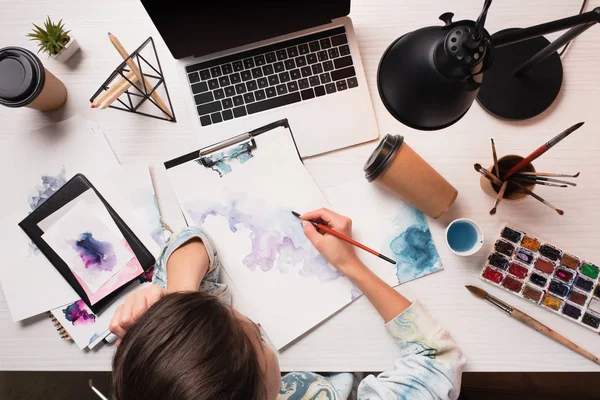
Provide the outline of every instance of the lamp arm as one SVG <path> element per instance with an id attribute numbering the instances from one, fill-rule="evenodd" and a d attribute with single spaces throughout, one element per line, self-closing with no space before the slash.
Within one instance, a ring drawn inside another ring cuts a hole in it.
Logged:
<path id="1" fill-rule="evenodd" d="M 491 36 L 492 44 L 497 48 L 548 34 L 566 29 L 583 25 L 594 24 L 600 22 L 600 6 L 591 11 L 574 16 L 561 19 L 546 23 L 541 24 L 526 28 L 497 33 Z"/>

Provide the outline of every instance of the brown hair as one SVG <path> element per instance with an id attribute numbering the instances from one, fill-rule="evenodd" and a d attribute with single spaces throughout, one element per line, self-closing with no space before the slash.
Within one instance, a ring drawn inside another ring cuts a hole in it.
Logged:
<path id="1" fill-rule="evenodd" d="M 250 338 L 229 307 L 221 303 L 216 297 L 199 292 L 169 294 L 155 303 L 137 320 L 124 337 L 113 358 L 113 395 L 115 400 L 160 399 L 262 400 L 265 396 L 265 386 L 257 354 Z"/>

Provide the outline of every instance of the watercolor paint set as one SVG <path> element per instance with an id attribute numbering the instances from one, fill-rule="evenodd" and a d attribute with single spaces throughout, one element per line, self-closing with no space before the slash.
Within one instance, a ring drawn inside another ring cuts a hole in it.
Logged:
<path id="1" fill-rule="evenodd" d="M 481 274 L 482 279 L 518 296 L 526 299 L 597 332 L 600 330 L 600 289 L 599 282 L 600 268 L 592 262 L 576 256 L 519 229 L 509 226 L 504 226 L 492 252 L 488 258 Z"/>

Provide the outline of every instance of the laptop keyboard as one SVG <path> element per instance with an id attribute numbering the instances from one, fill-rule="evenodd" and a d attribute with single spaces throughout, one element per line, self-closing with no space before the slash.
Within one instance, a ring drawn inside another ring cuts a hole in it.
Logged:
<path id="1" fill-rule="evenodd" d="M 214 124 L 279 107 L 357 87 L 358 83 L 344 26 L 332 29 L 220 58 L 188 66 L 186 70 L 200 120 L 202 126 Z"/>

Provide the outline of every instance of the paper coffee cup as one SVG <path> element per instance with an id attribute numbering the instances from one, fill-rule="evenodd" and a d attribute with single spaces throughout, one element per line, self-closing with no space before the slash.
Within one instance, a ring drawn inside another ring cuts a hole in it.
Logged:
<path id="1" fill-rule="evenodd" d="M 363 169 L 367 180 L 375 183 L 408 202 L 419 209 L 432 218 L 438 218 L 446 212 L 458 197 L 458 191 L 410 147 L 404 141 L 403 136 L 387 134 L 379 144 L 366 163 Z"/>
<path id="2" fill-rule="evenodd" d="M 67 95 L 67 90 L 64 84 L 45 68 L 37 56 L 29 50 L 17 47 L 5 47 L 0 50 L 0 105 L 14 108 L 23 107 L 28 107 L 44 111 L 53 111 L 62 107 L 66 101 Z"/>

